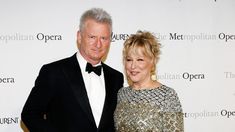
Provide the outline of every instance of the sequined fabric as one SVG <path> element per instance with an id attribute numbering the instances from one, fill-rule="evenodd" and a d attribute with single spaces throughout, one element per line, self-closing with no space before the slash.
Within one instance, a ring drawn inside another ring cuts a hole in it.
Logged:
<path id="1" fill-rule="evenodd" d="M 117 132 L 184 132 L 183 125 L 183 115 L 181 105 L 178 97 L 176 93 L 173 89 L 163 85 L 153 89 L 135 90 L 129 87 L 124 87 L 119 90 L 118 95 L 118 103 L 114 115 L 115 126 Z"/>

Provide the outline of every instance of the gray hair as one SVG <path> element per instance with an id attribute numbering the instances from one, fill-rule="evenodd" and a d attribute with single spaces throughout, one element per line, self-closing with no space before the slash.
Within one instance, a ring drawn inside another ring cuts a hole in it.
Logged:
<path id="1" fill-rule="evenodd" d="M 84 27 L 86 20 L 90 19 L 94 20 L 99 23 L 105 23 L 109 25 L 110 25 L 110 29 L 112 33 L 112 19 L 110 15 L 104 10 L 100 8 L 92 8 L 90 9 L 83 13 L 83 14 L 80 19 L 80 23 L 79 28 L 81 32 L 84 28 Z"/>

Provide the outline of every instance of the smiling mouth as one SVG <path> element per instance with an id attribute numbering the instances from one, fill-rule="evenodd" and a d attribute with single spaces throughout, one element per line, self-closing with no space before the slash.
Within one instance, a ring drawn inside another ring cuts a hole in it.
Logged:
<path id="1" fill-rule="evenodd" d="M 140 72 L 133 71 L 129 73 L 134 76 L 138 74 Z"/>

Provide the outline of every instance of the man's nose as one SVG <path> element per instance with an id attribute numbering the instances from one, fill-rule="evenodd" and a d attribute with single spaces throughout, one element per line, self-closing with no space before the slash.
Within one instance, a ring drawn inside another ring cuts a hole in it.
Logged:
<path id="1" fill-rule="evenodd" d="M 96 43 L 96 47 L 99 48 L 103 45 L 102 44 L 101 38 L 97 38 Z"/>

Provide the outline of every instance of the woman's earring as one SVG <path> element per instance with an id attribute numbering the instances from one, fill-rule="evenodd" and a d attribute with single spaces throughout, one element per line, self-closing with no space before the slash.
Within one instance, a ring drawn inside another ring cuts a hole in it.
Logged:
<path id="1" fill-rule="evenodd" d="M 151 75 L 151 79 L 154 81 L 158 80 L 157 79 L 157 78 L 156 74 L 152 74 L 154 75 Z"/>

